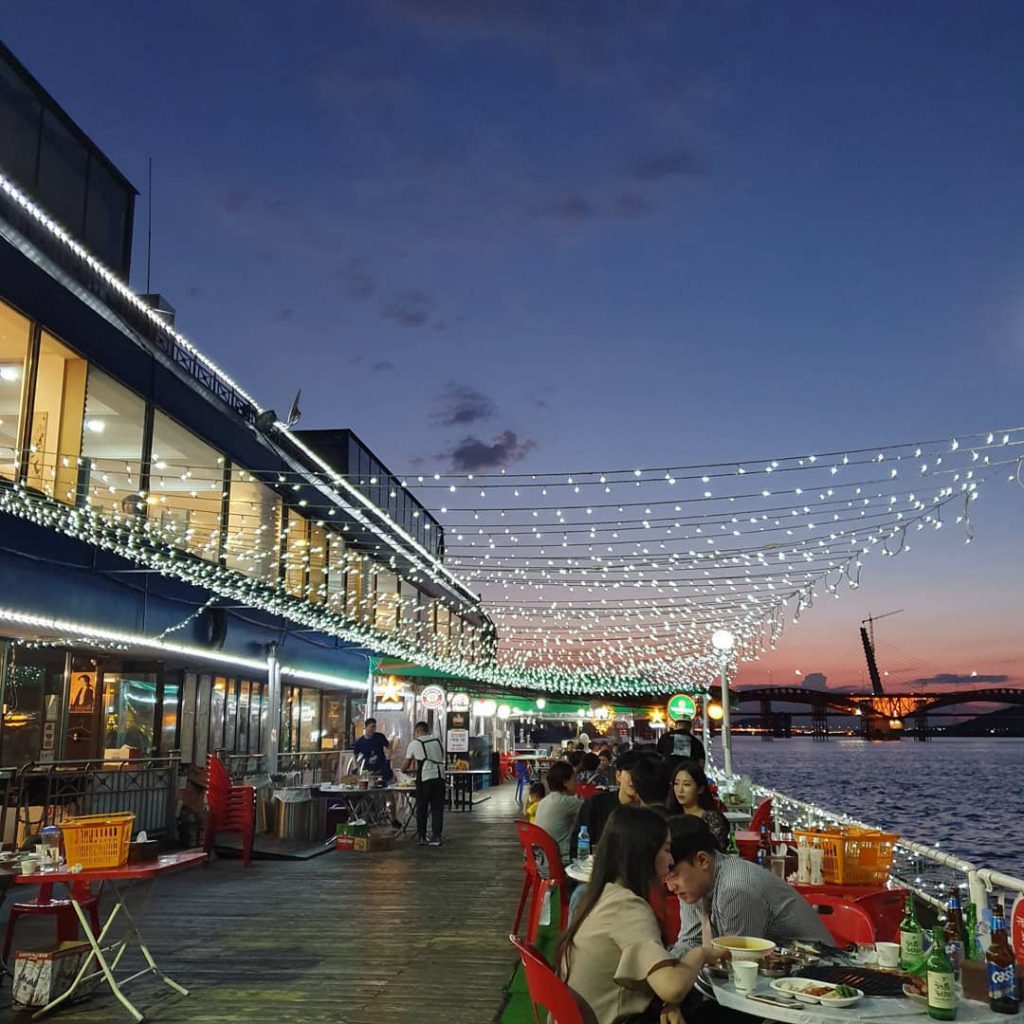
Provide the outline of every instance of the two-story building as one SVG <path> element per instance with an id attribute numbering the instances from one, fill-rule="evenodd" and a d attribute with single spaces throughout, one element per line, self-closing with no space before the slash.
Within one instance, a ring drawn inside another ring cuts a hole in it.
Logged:
<path id="1" fill-rule="evenodd" d="M 158 296 L 138 296 L 128 288 L 136 192 L 130 183 L 9 51 L 0 46 L 0 704 L 0 765 L 92 757 L 125 745 L 153 755 L 180 749 L 185 762 L 199 763 L 209 749 L 240 753 L 331 749 L 344 742 L 355 703 L 365 700 L 370 658 L 383 655 L 467 670 L 493 651 L 493 629 L 470 591 L 443 566 L 444 529 L 351 431 L 291 431 L 176 330 L 169 305 Z"/>

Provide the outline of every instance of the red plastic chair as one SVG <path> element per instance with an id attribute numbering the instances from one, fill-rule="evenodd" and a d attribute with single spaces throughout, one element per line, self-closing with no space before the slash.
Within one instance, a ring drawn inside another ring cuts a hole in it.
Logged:
<path id="1" fill-rule="evenodd" d="M 755 809 L 748 827 L 749 831 L 759 835 L 762 826 L 766 826 L 771 827 L 772 809 L 772 798 L 769 797 L 764 799 Z"/>
<path id="2" fill-rule="evenodd" d="M 10 910 L 0 961 L 7 964 L 18 918 L 25 916 L 55 916 L 57 929 L 57 942 L 74 941 L 78 939 L 79 922 L 70 900 L 53 897 L 54 883 L 42 882 L 37 895 L 33 900 L 13 904 Z M 99 896 L 91 894 L 88 883 L 74 883 L 75 895 L 84 912 L 88 915 L 93 934 L 98 937 L 101 930 L 98 910 Z"/>
<path id="3" fill-rule="evenodd" d="M 870 916 L 864 909 L 852 902 L 825 894 L 817 893 L 810 896 L 809 901 L 815 908 L 838 948 L 842 949 L 852 944 L 873 944 L 876 940 L 875 928 Z"/>
<path id="4" fill-rule="evenodd" d="M 599 788 L 596 784 L 590 783 L 576 783 L 575 795 L 584 801 L 595 795 L 599 792 Z"/>
<path id="5" fill-rule="evenodd" d="M 250 867 L 255 831 L 256 787 L 232 785 L 223 763 L 213 755 L 207 755 L 208 778 L 207 799 L 208 810 L 205 829 L 204 848 L 208 856 L 212 852 L 217 832 L 235 832 L 241 836 L 243 866 Z"/>
<path id="6" fill-rule="evenodd" d="M 567 927 L 569 904 L 569 886 L 557 844 L 545 830 L 524 820 L 516 819 L 516 826 L 519 840 L 524 852 L 524 882 L 513 927 L 513 934 L 518 933 L 524 911 L 529 901 L 529 909 L 525 939 L 532 944 L 536 939 L 545 896 L 551 889 L 558 888 L 560 907 L 560 924 L 562 931 Z M 543 853 L 548 877 L 543 877 L 536 853 L 537 848 Z"/>
<path id="7" fill-rule="evenodd" d="M 555 1024 L 585 1024 L 583 1015 L 576 997 L 570 988 L 552 969 L 533 945 L 522 941 L 514 935 L 510 935 L 510 940 L 519 954 L 523 969 L 536 1024 L 544 1024 L 537 1009 L 539 1003 L 551 1016 L 547 1019 Z"/>

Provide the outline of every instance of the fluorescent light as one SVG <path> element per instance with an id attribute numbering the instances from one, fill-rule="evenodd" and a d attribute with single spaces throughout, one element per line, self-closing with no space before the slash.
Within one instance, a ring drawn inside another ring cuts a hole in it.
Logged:
<path id="1" fill-rule="evenodd" d="M 96 434 L 100 434 L 104 432 L 105 428 L 105 423 L 103 420 L 94 418 L 88 418 L 85 422 L 85 429 L 90 432 Z"/>
<path id="2" fill-rule="evenodd" d="M 15 382 L 19 380 L 21 375 L 21 367 L 8 365 L 0 367 L 0 380 L 7 382 Z"/>

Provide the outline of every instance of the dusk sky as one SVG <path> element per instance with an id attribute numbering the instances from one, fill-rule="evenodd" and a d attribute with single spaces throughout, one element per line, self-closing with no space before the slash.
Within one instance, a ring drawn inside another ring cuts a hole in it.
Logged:
<path id="1" fill-rule="evenodd" d="M 152 287 L 177 307 L 178 327 L 264 404 L 283 412 L 300 386 L 304 427 L 352 426 L 395 471 L 562 471 L 739 460 L 947 437 L 1024 423 L 1024 10 L 1018 2 L 827 3 L 481 2 L 466 0 L 148 5 L 39 2 L 6 12 L 3 39 L 139 188 L 133 287 L 145 291 L 146 163 L 154 161 Z M 811 611 L 771 657 L 742 669 L 739 682 L 792 682 L 819 671 L 834 685 L 859 685 L 863 674 L 857 627 L 865 614 L 907 609 L 878 626 L 879 658 L 894 684 L 948 675 L 1024 681 L 1020 620 L 1024 590 L 1024 491 L 1001 473 L 980 494 L 971 546 L 950 528 L 895 559 L 866 559 L 862 588 Z"/>

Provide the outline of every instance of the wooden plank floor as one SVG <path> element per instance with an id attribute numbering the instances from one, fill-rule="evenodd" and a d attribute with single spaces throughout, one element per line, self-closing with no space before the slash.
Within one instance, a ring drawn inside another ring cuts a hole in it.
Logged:
<path id="1" fill-rule="evenodd" d="M 391 853 L 378 854 L 333 852 L 305 862 L 256 862 L 246 871 L 239 861 L 223 859 L 203 868 L 158 882 L 140 926 L 160 966 L 192 992 L 183 998 L 146 979 L 135 986 L 133 1000 L 156 1024 L 329 1024 L 488 1024 L 495 1019 L 516 958 L 507 938 L 522 879 L 521 862 L 512 822 L 515 816 L 514 787 L 507 784 L 471 812 L 446 815 L 446 844 L 441 848 L 417 847 L 407 838 Z M 107 1024 L 130 1019 L 109 995 L 95 995 L 87 1002 L 56 1013 L 50 1019 L 68 1024 Z M 49 941 L 53 924 L 24 918 L 18 924 L 16 946 Z M 26 1021 L 27 1014 L 14 1015 L 4 1006 L 0 1021 Z M 9 1007 L 9 978 L 0 998 Z"/>

